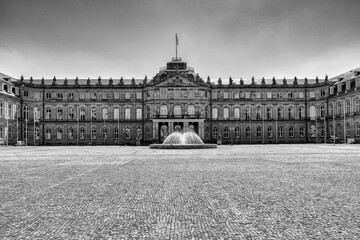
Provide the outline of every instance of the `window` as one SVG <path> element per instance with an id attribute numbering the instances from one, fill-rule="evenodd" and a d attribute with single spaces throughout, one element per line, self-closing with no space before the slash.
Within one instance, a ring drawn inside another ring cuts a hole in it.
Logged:
<path id="1" fill-rule="evenodd" d="M 338 137 L 342 136 L 341 131 L 342 130 L 340 124 L 338 124 L 337 127 L 337 136 L 340 136 Z"/>
<path id="2" fill-rule="evenodd" d="M 261 119 L 261 108 L 259 105 L 256 109 L 256 119 L 259 120 Z"/>
<path id="3" fill-rule="evenodd" d="M 234 109 L 234 118 L 236 119 L 240 119 L 240 108 L 236 107 Z"/>
<path id="4" fill-rule="evenodd" d="M 333 106 L 333 104 L 329 104 L 329 115 L 332 116 L 333 116 L 334 111 Z"/>
<path id="5" fill-rule="evenodd" d="M 302 119 L 305 117 L 305 108 L 304 107 L 300 107 L 299 110 L 299 118 Z"/>
<path id="6" fill-rule="evenodd" d="M 114 139 L 119 139 L 119 129 L 116 127 L 114 130 Z"/>
<path id="7" fill-rule="evenodd" d="M 131 109 L 130 108 L 126 108 L 125 111 L 125 120 L 130 120 L 131 118 Z"/>
<path id="8" fill-rule="evenodd" d="M 58 108 L 57 111 L 57 120 L 62 120 L 63 116 L 63 112 L 62 108 Z"/>
<path id="9" fill-rule="evenodd" d="M 355 111 L 356 113 L 360 113 L 360 100 L 358 99 L 356 99 L 355 102 Z"/>
<path id="10" fill-rule="evenodd" d="M 125 92 L 125 99 L 130 99 L 131 97 L 131 93 L 129 92 Z"/>
<path id="11" fill-rule="evenodd" d="M 213 91 L 212 93 L 212 97 L 213 99 L 217 99 L 217 92 Z"/>
<path id="12" fill-rule="evenodd" d="M 168 114 L 168 109 L 167 105 L 162 105 L 160 108 L 160 115 L 165 116 L 169 115 Z"/>
<path id="13" fill-rule="evenodd" d="M 72 99 L 70 100 L 74 99 L 74 93 L 73 92 L 69 92 L 68 95 L 68 99 Z"/>
<path id="14" fill-rule="evenodd" d="M 85 119 L 85 108 L 80 108 L 80 120 L 84 121 Z"/>
<path id="15" fill-rule="evenodd" d="M 356 128 L 355 132 L 356 136 L 360 136 L 360 124 L 358 123 L 357 123 L 355 128 Z"/>
<path id="16" fill-rule="evenodd" d="M 181 116 L 181 106 L 179 105 L 175 105 L 174 108 L 174 115 L 177 116 Z"/>
<path id="17" fill-rule="evenodd" d="M 102 92 L 102 93 L 101 96 L 102 94 L 102 99 L 107 99 L 107 92 Z"/>
<path id="18" fill-rule="evenodd" d="M 142 92 L 136 92 L 136 99 L 142 99 Z"/>
<path id="19" fill-rule="evenodd" d="M 315 91 L 310 91 L 309 94 L 309 98 L 315 98 Z"/>
<path id="20" fill-rule="evenodd" d="M 119 99 L 119 92 L 114 92 L 114 99 Z"/>
<path id="21" fill-rule="evenodd" d="M 294 108 L 290 106 L 288 109 L 288 115 L 289 119 L 294 119 Z"/>
<path id="22" fill-rule="evenodd" d="M 0 125 L 0 138 L 4 138 L 3 126 Z"/>
<path id="23" fill-rule="evenodd" d="M 333 125 L 331 125 L 329 126 L 330 132 L 330 136 L 333 137 L 334 135 L 334 129 Z"/>
<path id="24" fill-rule="evenodd" d="M 105 126 L 102 130 L 102 139 L 107 139 L 108 137 L 108 130 Z"/>
<path id="25" fill-rule="evenodd" d="M 293 98 L 293 92 L 288 92 L 288 98 Z"/>
<path id="26" fill-rule="evenodd" d="M 63 129 L 59 128 L 57 130 L 57 139 L 60 140 L 62 139 L 62 130 Z"/>
<path id="27" fill-rule="evenodd" d="M 257 126 L 256 135 L 257 133 L 257 138 L 261 138 L 262 136 L 262 127 L 261 126 Z"/>
<path id="28" fill-rule="evenodd" d="M 0 102 L 0 116 L 4 115 L 3 114 L 3 102 Z"/>
<path id="29" fill-rule="evenodd" d="M 80 129 L 80 139 L 85 139 L 85 130 L 82 126 Z"/>
<path id="30" fill-rule="evenodd" d="M 137 108 L 136 111 L 136 119 L 138 120 L 142 120 L 142 109 L 141 108 Z"/>
<path id="31" fill-rule="evenodd" d="M 271 138 L 273 137 L 273 133 L 272 128 L 270 125 L 267 130 L 267 135 L 270 139 Z"/>
<path id="32" fill-rule="evenodd" d="M 346 135 L 349 136 L 350 136 L 350 132 L 351 128 L 349 123 L 346 123 Z"/>
<path id="33" fill-rule="evenodd" d="M 237 126 L 235 128 L 235 138 L 240 138 L 240 128 L 241 127 Z"/>
<path id="34" fill-rule="evenodd" d="M 323 97 L 327 94 L 326 93 L 325 90 L 321 90 L 320 92 L 320 96 Z"/>
<path id="35" fill-rule="evenodd" d="M 223 110 L 223 116 L 225 120 L 228 119 L 229 119 L 229 108 L 227 107 L 226 106 Z"/>
<path id="36" fill-rule="evenodd" d="M 193 116 L 195 115 L 195 106 L 193 105 L 188 105 L 188 109 L 187 109 L 188 111 L 188 115 Z"/>
<path id="37" fill-rule="evenodd" d="M 300 99 L 304 98 L 304 92 L 299 92 L 299 97 Z"/>
<path id="38" fill-rule="evenodd" d="M 223 94 L 223 98 L 226 99 L 230 98 L 229 97 L 229 93 L 228 92 L 224 92 Z"/>
<path id="39" fill-rule="evenodd" d="M 28 97 L 29 96 L 29 92 L 28 91 L 24 91 L 23 93 L 24 97 Z"/>
<path id="40" fill-rule="evenodd" d="M 261 98 L 261 92 L 256 92 L 256 98 L 259 99 Z"/>
<path id="41" fill-rule="evenodd" d="M 284 127 L 280 126 L 278 128 L 278 137 L 283 137 L 283 128 Z"/>
<path id="42" fill-rule="evenodd" d="M 8 131 L 8 139 L 12 139 L 12 128 L 13 127 L 9 126 Z"/>
<path id="43" fill-rule="evenodd" d="M 300 128 L 299 133 L 300 137 L 305 137 L 305 127 L 304 126 L 300 126 Z"/>
<path id="44" fill-rule="evenodd" d="M 69 128 L 68 131 L 68 139 L 73 139 L 74 137 L 74 130 L 71 128 Z"/>
<path id="45" fill-rule="evenodd" d="M 82 100 L 85 99 L 85 93 L 84 92 L 80 92 L 79 98 Z"/>
<path id="46" fill-rule="evenodd" d="M 58 92 L 57 95 L 58 100 L 59 99 L 63 99 L 63 95 L 62 92 Z"/>
<path id="47" fill-rule="evenodd" d="M 266 95 L 267 99 L 271 99 L 272 97 L 272 92 L 266 92 Z"/>
<path id="48" fill-rule="evenodd" d="M 68 116 L 69 120 L 73 120 L 74 118 L 74 109 L 73 108 L 69 108 L 68 111 Z"/>
<path id="49" fill-rule="evenodd" d="M 29 120 L 29 107 L 28 106 L 24 106 L 24 118 L 27 120 Z"/>
<path id="50" fill-rule="evenodd" d="M 151 138 L 151 134 L 150 129 L 149 127 L 146 127 L 145 131 L 145 135 L 146 139 L 150 139 Z"/>
<path id="51" fill-rule="evenodd" d="M 337 113 L 335 114 L 340 115 L 342 114 L 342 107 L 340 102 L 338 102 L 337 105 Z"/>
<path id="52" fill-rule="evenodd" d="M 35 121 L 39 121 L 40 119 L 40 112 L 38 107 L 36 107 L 38 106 L 34 107 L 34 119 Z M 11 115 L 10 111 L 9 110 L 9 115 Z"/>
<path id="53" fill-rule="evenodd" d="M 218 131 L 217 127 L 213 127 L 213 138 L 216 139 L 218 138 Z"/>
<path id="54" fill-rule="evenodd" d="M 97 108 L 93 107 L 91 109 L 91 120 L 96 121 L 97 117 L 96 116 L 96 109 Z"/>
<path id="55" fill-rule="evenodd" d="M 279 106 L 281 107 L 278 107 L 277 112 L 277 119 L 283 119 L 283 107 Z"/>
<path id="56" fill-rule="evenodd" d="M 291 126 L 289 128 L 289 137 L 294 137 L 294 128 L 295 127 Z"/>
<path id="57" fill-rule="evenodd" d="M 322 105 L 320 107 L 320 117 L 323 118 L 325 117 L 325 107 L 326 106 Z"/>
<path id="58" fill-rule="evenodd" d="M 119 120 L 119 108 L 114 108 L 114 111 L 113 116 L 114 114 L 113 119 L 115 120 Z"/>
<path id="59" fill-rule="evenodd" d="M 102 119 L 104 120 L 108 120 L 108 108 L 103 108 L 102 111 Z"/>
<path id="60" fill-rule="evenodd" d="M 246 138 L 250 138 L 251 132 L 251 130 L 249 126 L 247 126 L 246 129 L 246 135 L 245 133 L 246 137 Z"/>
<path id="61" fill-rule="evenodd" d="M 51 99 L 52 97 L 52 93 L 50 92 L 46 92 L 46 99 Z"/>
<path id="62" fill-rule="evenodd" d="M 146 117 L 147 119 L 151 119 L 151 111 L 150 106 L 147 106 L 146 109 Z"/>
<path id="63" fill-rule="evenodd" d="M 224 138 L 229 138 L 229 129 L 230 128 L 226 127 L 224 129 Z"/>
<path id="64" fill-rule="evenodd" d="M 250 114 L 251 110 L 250 112 L 250 107 L 246 107 L 245 116 L 245 117 L 247 120 L 250 119 Z"/>
<path id="65" fill-rule="evenodd" d="M 346 101 L 346 114 L 350 114 L 350 101 Z"/>
<path id="66" fill-rule="evenodd" d="M 233 97 L 235 99 L 239 99 L 239 92 L 234 92 Z"/>
<path id="67" fill-rule="evenodd" d="M 40 139 L 40 131 L 39 127 L 35 127 L 35 133 L 34 131 L 35 137 L 35 139 L 38 140 Z"/>
<path id="68" fill-rule="evenodd" d="M 91 99 L 94 99 L 92 100 L 96 99 L 97 95 L 97 93 L 95 92 L 91 92 Z"/>
<path id="69" fill-rule="evenodd" d="M 34 98 L 36 99 L 40 99 L 40 92 L 34 92 Z"/>
<path id="70" fill-rule="evenodd" d="M 250 92 L 245 92 L 245 98 L 250 98 Z"/>
<path id="71" fill-rule="evenodd" d="M 322 124 L 320 131 L 321 137 L 324 137 L 325 135 L 325 128 Z"/>
<path id="72" fill-rule="evenodd" d="M 315 119 L 316 117 L 316 107 L 314 106 L 310 106 L 310 119 Z"/>
<path id="73" fill-rule="evenodd" d="M 94 126 L 91 130 L 91 139 L 94 139 L 92 140 L 96 139 L 96 130 Z"/>
<path id="74" fill-rule="evenodd" d="M 266 110 L 266 119 L 272 119 L 272 112 L 270 107 L 267 107 Z"/>
<path id="75" fill-rule="evenodd" d="M 50 140 L 51 138 L 51 130 L 52 129 L 48 128 L 46 130 L 46 136 L 45 136 L 47 140 Z"/>
<path id="76" fill-rule="evenodd" d="M 50 120 L 51 118 L 51 110 L 52 109 L 48 108 L 46 110 L 45 116 L 46 120 Z"/>
<path id="77" fill-rule="evenodd" d="M 217 119 L 218 117 L 218 109 L 217 108 L 213 108 L 212 111 L 212 117 L 213 119 Z"/>

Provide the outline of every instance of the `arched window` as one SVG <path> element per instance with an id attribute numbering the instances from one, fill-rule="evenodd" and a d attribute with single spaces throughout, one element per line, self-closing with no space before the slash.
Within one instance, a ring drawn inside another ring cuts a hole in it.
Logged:
<path id="1" fill-rule="evenodd" d="M 333 105 L 331 102 L 329 105 L 329 115 L 332 116 L 333 116 L 334 112 Z"/>
<path id="2" fill-rule="evenodd" d="M 283 107 L 281 106 L 280 105 L 277 109 L 277 119 L 283 119 L 283 115 L 284 117 L 283 112 Z"/>
<path id="3" fill-rule="evenodd" d="M 251 111 L 250 107 L 246 107 L 245 116 L 245 117 L 248 121 L 251 117 Z"/>
<path id="4" fill-rule="evenodd" d="M 310 106 L 310 119 L 315 119 L 316 117 L 316 107 L 314 106 Z"/>
<path id="5" fill-rule="evenodd" d="M 224 138 L 229 138 L 229 128 L 226 126 L 224 129 Z"/>
<path id="6" fill-rule="evenodd" d="M 268 120 L 272 119 L 272 111 L 271 107 L 267 107 L 266 110 L 266 119 L 270 119 Z"/>
<path id="7" fill-rule="evenodd" d="M 107 139 L 108 137 L 108 130 L 105 126 L 102 130 L 102 139 Z"/>
<path id="8" fill-rule="evenodd" d="M 289 137 L 294 137 L 294 128 L 295 127 L 291 126 L 289 128 Z"/>
<path id="9" fill-rule="evenodd" d="M 350 136 L 350 131 L 351 133 L 350 129 L 351 130 L 350 124 L 348 123 L 346 123 L 346 135 L 349 136 Z"/>
<path id="10" fill-rule="evenodd" d="M 288 118 L 290 119 L 294 119 L 294 108 L 291 106 L 289 106 L 288 111 Z"/>
<path id="11" fill-rule="evenodd" d="M 278 128 L 278 137 L 283 137 L 283 128 L 284 127 L 280 126 Z"/>
<path id="12" fill-rule="evenodd" d="M 256 132 L 257 138 L 261 138 L 262 136 L 262 127 L 261 126 L 257 126 Z"/>
<path id="13" fill-rule="evenodd" d="M 218 131 L 217 127 L 213 127 L 213 132 L 212 130 L 213 135 L 212 133 L 214 139 L 217 139 L 218 137 Z"/>
<path id="14" fill-rule="evenodd" d="M 74 137 L 74 130 L 71 128 L 69 128 L 68 131 L 68 139 L 73 139 Z"/>
<path id="15" fill-rule="evenodd" d="M 195 114 L 195 106 L 193 105 L 188 105 L 188 110 L 187 108 L 188 114 L 189 115 L 194 116 Z"/>
<path id="16" fill-rule="evenodd" d="M 78 120 L 84 121 L 85 120 L 85 116 L 86 112 L 85 108 L 80 108 L 79 113 L 80 115 L 80 119 Z"/>
<path id="17" fill-rule="evenodd" d="M 8 131 L 8 139 L 12 139 L 12 128 L 13 127 L 9 126 Z"/>
<path id="18" fill-rule="evenodd" d="M 304 107 L 300 107 L 299 110 L 299 119 L 304 119 L 305 117 L 305 108 Z"/>
<path id="19" fill-rule="evenodd" d="M 146 109 L 146 117 L 147 119 L 151 119 L 151 111 L 150 106 L 147 106 Z"/>
<path id="20" fill-rule="evenodd" d="M 342 107 L 341 102 L 338 102 L 337 105 L 337 110 L 336 114 L 339 115 L 343 114 L 342 113 Z"/>
<path id="21" fill-rule="evenodd" d="M 34 108 L 34 114 L 33 112 L 34 116 L 34 120 L 36 121 L 39 121 L 40 119 L 40 111 L 38 107 L 36 105 Z M 11 115 L 9 112 L 9 117 Z"/>
<path id="22" fill-rule="evenodd" d="M 136 110 L 136 119 L 138 120 L 142 120 L 142 108 L 139 108 L 139 106 Z"/>
<path id="23" fill-rule="evenodd" d="M 339 123 L 336 127 L 337 135 L 338 137 L 342 136 L 341 129 L 341 127 Z"/>
<path id="24" fill-rule="evenodd" d="M 229 109 L 230 108 L 227 107 L 223 108 L 223 118 L 226 119 L 224 120 L 229 119 Z"/>
<path id="25" fill-rule="evenodd" d="M 356 113 L 360 113 L 360 99 L 356 99 L 355 102 L 355 111 Z"/>
<path id="26" fill-rule="evenodd" d="M 350 101 L 346 101 L 346 114 L 350 114 Z"/>
<path id="27" fill-rule="evenodd" d="M 116 126 L 114 129 L 114 139 L 119 139 L 119 130 Z"/>
<path id="28" fill-rule="evenodd" d="M 160 108 L 160 115 L 163 116 L 167 116 L 168 114 L 168 109 L 167 105 L 162 105 Z"/>
<path id="29" fill-rule="evenodd" d="M 91 119 L 96 121 L 97 118 L 96 113 L 97 112 L 95 107 L 92 107 L 91 110 Z"/>
<path id="30" fill-rule="evenodd" d="M 24 106 L 24 119 L 29 120 L 29 107 L 28 106 Z"/>
<path id="31" fill-rule="evenodd" d="M 321 125 L 320 131 L 321 135 L 321 137 L 325 137 L 325 129 L 324 125 Z"/>
<path id="32" fill-rule="evenodd" d="M 256 119 L 259 120 L 261 119 L 261 108 L 259 105 L 256 109 Z"/>
<path id="33" fill-rule="evenodd" d="M 104 107 L 106 108 L 102 108 L 102 119 L 104 120 L 108 120 L 108 108 Z"/>
<path id="34" fill-rule="evenodd" d="M 85 139 L 85 130 L 82 126 L 80 129 L 80 139 Z"/>
<path id="35" fill-rule="evenodd" d="M 68 119 L 70 120 L 74 120 L 74 108 L 70 107 L 72 108 L 68 108 Z"/>
<path id="36" fill-rule="evenodd" d="M 241 127 L 237 126 L 235 128 L 235 138 L 240 138 L 240 128 Z"/>
<path id="37" fill-rule="evenodd" d="M 267 130 L 267 136 L 270 138 L 274 137 L 273 136 L 272 126 L 269 126 Z"/>
<path id="38" fill-rule="evenodd" d="M 240 120 L 240 108 L 239 107 L 235 107 L 234 110 L 234 118 L 238 120 L 239 118 Z"/>
<path id="39" fill-rule="evenodd" d="M 130 139 L 131 135 L 130 128 L 126 128 L 125 131 L 125 139 L 128 139 L 126 140 Z"/>
<path id="40" fill-rule="evenodd" d="M 218 119 L 218 109 L 214 107 L 212 110 L 212 118 L 214 119 Z"/>
<path id="41" fill-rule="evenodd" d="M 57 128 L 57 139 L 60 140 L 62 139 L 62 128 Z"/>
<path id="42" fill-rule="evenodd" d="M 96 139 L 96 128 L 94 127 L 92 127 L 91 132 L 91 139 Z"/>
<path id="43" fill-rule="evenodd" d="M 62 120 L 63 118 L 63 109 L 61 108 L 57 108 L 57 120 Z"/>
<path id="44" fill-rule="evenodd" d="M 321 105 L 320 108 L 320 117 L 323 118 L 325 117 L 325 105 Z"/>
<path id="45" fill-rule="evenodd" d="M 245 134 L 246 138 L 250 138 L 251 134 L 251 131 L 250 126 L 247 126 L 245 132 L 246 130 Z"/>
<path id="46" fill-rule="evenodd" d="M 46 120 L 50 120 L 51 118 L 51 109 L 50 108 L 46 108 L 45 114 L 45 118 Z"/>
<path id="47" fill-rule="evenodd" d="M 46 139 L 49 140 L 51 139 L 51 130 L 52 129 L 48 128 L 46 130 Z"/>
<path id="48" fill-rule="evenodd" d="M 130 120 L 131 118 L 131 110 L 128 106 L 126 109 L 125 107 L 125 120 Z"/>
<path id="49" fill-rule="evenodd" d="M 119 108 L 117 106 L 115 109 L 114 107 L 113 114 L 113 119 L 115 120 L 119 120 L 120 116 L 119 112 Z"/>
<path id="50" fill-rule="evenodd" d="M 358 123 L 357 122 L 355 129 L 356 127 L 355 132 L 356 136 L 360 136 L 360 124 Z"/>
<path id="51" fill-rule="evenodd" d="M 299 133 L 300 137 L 305 137 L 305 127 L 304 126 L 300 126 Z"/>
<path id="52" fill-rule="evenodd" d="M 177 116 L 181 116 L 181 106 L 179 105 L 175 105 L 174 108 L 174 115 Z"/>

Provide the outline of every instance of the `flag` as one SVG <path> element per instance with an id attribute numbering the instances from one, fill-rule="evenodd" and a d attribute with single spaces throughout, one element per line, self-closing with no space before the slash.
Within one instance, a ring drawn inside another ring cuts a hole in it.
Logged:
<path id="1" fill-rule="evenodd" d="M 178 38 L 176 33 L 176 46 L 180 45 L 178 43 Z"/>

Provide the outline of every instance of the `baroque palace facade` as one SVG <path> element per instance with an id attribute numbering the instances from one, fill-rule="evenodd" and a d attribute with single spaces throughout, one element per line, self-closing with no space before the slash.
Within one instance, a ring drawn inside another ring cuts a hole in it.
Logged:
<path id="1" fill-rule="evenodd" d="M 0 139 L 2 143 L 15 145 L 19 140 L 28 145 L 57 145 L 120 144 L 148 144 L 162 141 L 175 129 L 194 129 L 205 142 L 216 142 L 220 139 L 224 144 L 257 143 L 297 143 L 343 141 L 360 141 L 360 68 L 345 73 L 333 78 L 315 79 L 262 79 L 244 83 L 242 79 L 236 81 L 231 78 L 225 82 L 221 79 L 212 82 L 209 77 L 205 81 L 180 58 L 174 58 L 151 79 L 92 79 L 26 79 L 16 79 L 0 73 Z"/>

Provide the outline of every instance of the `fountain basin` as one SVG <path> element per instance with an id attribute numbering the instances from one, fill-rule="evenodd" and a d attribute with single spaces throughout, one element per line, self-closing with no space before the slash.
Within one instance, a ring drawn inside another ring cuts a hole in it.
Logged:
<path id="1" fill-rule="evenodd" d="M 204 149 L 213 148 L 217 148 L 217 144 L 151 144 L 150 147 L 152 149 Z"/>

